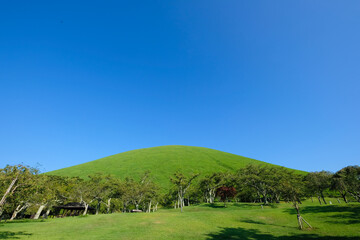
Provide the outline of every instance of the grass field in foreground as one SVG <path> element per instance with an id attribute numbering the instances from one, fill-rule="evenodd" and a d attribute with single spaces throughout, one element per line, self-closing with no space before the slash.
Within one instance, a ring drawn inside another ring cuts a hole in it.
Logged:
<path id="1" fill-rule="evenodd" d="M 235 203 L 224 209 L 220 203 L 213 205 L 202 205 L 186 207 L 184 214 L 174 209 L 161 209 L 155 213 L 119 213 L 104 215 L 81 217 L 71 217 L 59 219 L 52 219 L 37 221 L 15 221 L 11 223 L 0 223 L 0 239 L 167 239 L 206 239 L 210 240 L 221 239 L 266 239 L 270 240 L 279 239 L 289 240 L 296 239 L 320 239 L 324 240 L 335 239 L 360 239 L 360 204 L 337 204 L 322 206 L 308 201 L 301 206 L 302 215 L 314 226 L 313 230 L 298 230 L 297 225 L 296 215 L 290 204 L 284 203 L 261 208 L 259 204 Z"/>

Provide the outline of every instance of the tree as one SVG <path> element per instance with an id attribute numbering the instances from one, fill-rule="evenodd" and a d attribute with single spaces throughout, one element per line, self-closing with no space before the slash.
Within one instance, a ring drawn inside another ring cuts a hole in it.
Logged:
<path id="1" fill-rule="evenodd" d="M 186 192 L 186 193 L 184 196 L 184 207 L 185 205 L 190 206 L 191 204 L 192 203 L 198 203 L 202 201 L 204 196 L 204 193 L 202 193 L 198 186 L 192 183 Z M 174 195 L 177 196 L 177 194 Z"/>
<path id="2" fill-rule="evenodd" d="M 35 178 L 34 182 L 34 186 L 35 190 L 33 196 L 32 194 L 33 202 L 33 203 L 39 206 L 39 207 L 34 217 L 34 219 L 38 219 L 40 216 L 43 210 L 47 208 L 47 210 L 45 214 L 45 217 L 47 217 L 49 213 L 51 208 L 57 201 L 57 193 L 58 189 L 60 186 L 58 181 L 57 181 L 60 177 L 44 175 L 39 175 Z"/>
<path id="3" fill-rule="evenodd" d="M 7 201 L 7 203 L 13 211 L 10 220 L 11 221 L 17 217 L 18 213 L 24 211 L 29 207 L 34 204 L 34 196 L 36 192 L 36 179 L 39 175 L 32 175 L 28 176 L 27 181 L 22 184 L 19 185 L 9 197 Z"/>
<path id="4" fill-rule="evenodd" d="M 297 219 L 299 227 L 299 229 L 303 229 L 303 223 L 305 223 L 311 228 L 313 227 L 301 216 L 299 208 L 299 204 L 301 203 L 301 198 L 305 196 L 305 193 L 304 184 L 301 176 L 290 172 L 288 172 L 288 177 L 279 183 L 281 188 L 283 189 L 283 194 L 285 198 L 289 199 L 292 203 L 294 208 L 295 208 L 297 215 Z"/>
<path id="5" fill-rule="evenodd" d="M 111 211 L 111 207 L 112 203 L 111 202 L 113 198 L 120 198 L 122 194 L 119 190 L 122 183 L 120 179 L 117 179 L 110 176 L 106 176 L 105 179 L 105 191 L 103 194 L 103 200 L 101 201 L 106 207 L 106 211 L 108 215 Z"/>
<path id="6" fill-rule="evenodd" d="M 269 193 L 271 201 L 272 202 L 274 202 L 279 203 L 281 197 L 283 193 L 283 190 L 281 186 L 281 182 L 286 181 L 286 180 L 292 172 L 291 171 L 285 168 L 281 167 L 270 166 L 272 167 L 269 167 L 269 172 L 267 177 L 268 179 L 269 189 Z"/>
<path id="7" fill-rule="evenodd" d="M 357 166 L 348 166 L 344 168 L 337 172 L 337 176 L 338 174 L 342 180 L 344 184 L 344 186 L 349 194 L 359 202 L 360 202 L 360 166 L 355 165 Z"/>
<path id="8" fill-rule="evenodd" d="M 48 188 L 48 192 L 45 194 L 47 195 L 46 199 L 47 199 L 46 203 L 47 209 L 45 214 L 45 218 L 47 218 L 53 206 L 60 204 L 62 204 L 68 200 L 70 199 L 70 195 L 72 190 L 74 187 L 75 182 L 74 178 L 64 177 L 62 176 L 48 175 L 48 181 L 47 179 Z"/>
<path id="9" fill-rule="evenodd" d="M 4 188 L 4 192 L 0 201 L 0 216 L 2 215 L 7 198 L 13 194 L 19 188 L 25 184 L 26 185 L 28 180 L 34 175 L 38 173 L 37 169 L 26 166 L 19 164 L 20 165 L 16 165 L 12 166 L 8 165 L 4 168 L 0 170 L 0 175 L 2 180 L 2 184 Z"/>
<path id="10" fill-rule="evenodd" d="M 174 184 L 177 191 L 178 199 L 179 204 L 181 209 L 181 212 L 183 212 L 184 201 L 184 197 L 187 190 L 191 184 L 191 182 L 199 176 L 199 174 L 193 174 L 189 177 L 186 176 L 178 171 L 170 179 L 173 184 Z"/>
<path id="11" fill-rule="evenodd" d="M 234 187 L 230 187 L 222 186 L 223 187 L 219 187 L 216 191 L 216 196 L 220 197 L 220 199 L 223 203 L 224 201 L 224 207 L 226 207 L 226 202 L 230 199 L 231 199 L 235 196 L 237 192 L 235 188 Z"/>
<path id="12" fill-rule="evenodd" d="M 261 196 L 263 202 L 266 206 L 268 203 L 268 195 L 271 190 L 271 172 L 269 166 L 255 165 L 250 164 L 252 165 L 248 165 L 244 168 L 239 170 L 237 174 L 238 174 L 238 181 L 252 188 L 256 191 L 259 196 Z"/>
<path id="13" fill-rule="evenodd" d="M 157 187 L 151 180 L 150 177 L 150 172 L 148 171 L 143 174 L 143 176 L 139 179 L 141 180 L 137 182 L 132 179 L 130 179 L 129 184 L 131 186 L 130 195 L 132 201 L 135 206 L 136 210 L 139 210 L 139 206 L 145 202 L 151 206 L 151 202 L 152 198 L 156 195 Z"/>
<path id="14" fill-rule="evenodd" d="M 325 204 L 327 204 L 323 192 L 330 187 L 331 181 L 332 173 L 326 171 L 322 171 L 320 172 L 313 172 L 309 173 L 306 177 L 307 187 L 308 187 L 310 192 L 317 195 L 320 205 L 321 203 L 321 198 Z"/>
<path id="15" fill-rule="evenodd" d="M 348 201 L 346 197 L 347 193 L 347 185 L 345 182 L 345 178 L 341 172 L 342 171 L 338 171 L 332 176 L 331 181 L 331 189 L 334 190 L 338 191 L 340 195 L 347 204 L 348 202 Z"/>
<path id="16" fill-rule="evenodd" d="M 158 187 L 152 180 L 150 176 L 150 172 L 148 171 L 142 175 L 138 181 L 131 178 L 126 178 L 123 184 L 119 184 L 115 191 L 115 196 L 120 196 L 123 204 L 123 210 L 125 213 L 131 203 L 134 205 L 136 210 L 140 210 L 140 207 L 143 211 L 150 212 L 152 206 L 157 206 L 158 202 Z"/>
<path id="17" fill-rule="evenodd" d="M 134 188 L 135 182 L 132 178 L 125 178 L 125 181 L 117 187 L 115 194 L 119 197 L 121 198 L 122 204 L 122 211 L 125 212 L 128 210 L 128 207 L 131 202 L 132 202 L 133 196 L 132 189 Z"/>
<path id="18" fill-rule="evenodd" d="M 214 201 L 216 194 L 216 189 L 221 186 L 222 182 L 223 182 L 222 173 L 213 173 L 213 174 L 205 176 L 204 178 L 200 180 L 199 187 L 200 191 L 203 192 L 205 198 L 207 203 L 214 203 Z"/>
<path id="19" fill-rule="evenodd" d="M 110 197 L 112 189 L 111 182 L 109 181 L 111 177 L 108 175 L 104 175 L 100 173 L 98 173 L 93 175 L 89 175 L 90 181 L 89 179 L 89 184 L 92 185 L 92 190 L 89 194 L 89 197 L 93 199 L 90 202 L 96 201 L 97 202 L 96 207 L 96 215 L 98 215 L 100 210 L 100 207 L 101 203 L 105 203 L 105 201 L 108 201 L 108 205 L 112 204 L 111 203 L 111 197 Z"/>
<path id="20" fill-rule="evenodd" d="M 86 215 L 90 204 L 95 201 L 97 200 L 97 196 L 95 194 L 94 189 L 93 182 L 89 181 L 85 181 L 79 178 L 73 178 L 70 183 L 72 183 L 74 187 L 71 190 L 71 199 L 75 200 L 81 204 L 85 207 L 83 214 L 84 215 Z"/>

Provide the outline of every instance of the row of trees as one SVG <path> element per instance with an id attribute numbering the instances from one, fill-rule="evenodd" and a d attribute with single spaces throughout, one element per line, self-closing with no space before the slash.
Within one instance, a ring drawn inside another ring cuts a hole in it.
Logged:
<path id="1" fill-rule="evenodd" d="M 249 165 L 233 173 L 219 172 L 207 175 L 199 179 L 197 183 L 192 186 L 184 197 L 192 200 L 194 203 L 201 202 L 213 203 L 216 197 L 222 198 L 218 188 L 226 187 L 233 192 L 226 199 L 233 195 L 232 200 L 240 202 L 261 202 L 266 205 L 270 203 L 278 203 L 282 200 L 287 201 L 291 201 L 291 196 L 289 196 L 289 187 L 297 187 L 299 201 L 301 204 L 301 199 L 316 197 L 320 204 L 328 204 L 324 196 L 338 198 L 339 203 L 341 198 L 346 203 L 350 200 L 360 202 L 360 166 L 349 166 L 342 169 L 335 173 L 325 171 L 302 174 L 282 167 L 263 165 Z"/>
<path id="2" fill-rule="evenodd" d="M 36 169 L 20 165 L 8 166 L 0 170 L 0 191 L 2 197 L 0 203 L 0 217 L 12 220 L 22 213 L 21 217 L 29 216 L 34 219 L 38 219 L 42 213 L 46 219 L 53 208 L 60 205 L 75 202 L 84 207 L 83 215 L 87 215 L 90 205 L 95 209 L 95 215 L 100 212 L 109 213 L 113 211 L 128 211 L 133 208 L 138 210 L 141 209 L 148 212 L 156 210 L 159 200 L 159 189 L 154 183 L 150 177 L 149 172 L 145 172 L 138 181 L 132 178 L 126 178 L 123 180 L 106 175 L 100 174 L 90 175 L 86 181 L 78 177 L 74 178 L 39 174 Z"/>
<path id="3" fill-rule="evenodd" d="M 37 219 L 42 215 L 46 218 L 56 206 L 63 205 L 74 201 L 84 207 L 83 215 L 87 215 L 90 205 L 96 215 L 100 212 L 109 213 L 116 211 L 126 212 L 133 209 L 147 212 L 156 211 L 159 204 L 165 207 L 171 207 L 180 208 L 181 213 L 185 205 L 204 202 L 212 204 L 218 199 L 225 203 L 229 201 L 250 202 L 261 202 L 262 204 L 277 203 L 281 201 L 292 202 L 298 213 L 299 227 L 302 220 L 298 207 L 303 199 L 316 197 L 320 204 L 327 204 L 325 196 L 338 197 L 339 203 L 341 198 L 344 202 L 355 201 L 360 202 L 360 166 L 348 166 L 333 174 L 325 171 L 306 174 L 300 174 L 285 168 L 266 165 L 249 165 L 233 173 L 227 172 L 217 172 L 204 176 L 197 174 L 187 176 L 180 172 L 176 172 L 170 179 L 172 186 L 167 194 L 154 183 L 149 172 L 145 172 L 139 179 L 127 178 L 121 180 L 108 175 L 98 174 L 92 175 L 86 180 L 79 178 L 73 178 L 40 174 L 36 169 L 20 165 L 0 168 L 0 218 L 6 217 L 11 220 L 17 217 L 30 217 Z"/>

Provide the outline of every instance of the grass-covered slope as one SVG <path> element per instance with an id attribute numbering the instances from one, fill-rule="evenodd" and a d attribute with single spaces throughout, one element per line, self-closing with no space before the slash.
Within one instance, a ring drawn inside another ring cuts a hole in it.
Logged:
<path id="1" fill-rule="evenodd" d="M 137 177 L 149 169 L 154 180 L 163 187 L 169 186 L 169 177 L 178 170 L 188 174 L 195 172 L 201 173 L 203 175 L 217 171 L 231 171 L 236 170 L 250 164 L 269 164 L 264 162 L 208 148 L 172 145 L 170 146 L 164 146 L 141 149 L 120 153 L 93 161 L 78 165 L 50 172 L 46 174 L 66 176 L 77 176 L 86 178 L 90 174 L 101 172 L 107 174 L 109 174 L 123 178 L 126 177 Z"/>

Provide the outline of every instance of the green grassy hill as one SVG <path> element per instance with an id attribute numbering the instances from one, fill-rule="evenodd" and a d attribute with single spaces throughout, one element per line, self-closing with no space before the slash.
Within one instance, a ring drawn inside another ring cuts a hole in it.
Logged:
<path id="1" fill-rule="evenodd" d="M 243 167 L 249 164 L 270 164 L 264 162 L 208 148 L 186 146 L 170 145 L 150 148 L 140 149 L 121 153 L 110 156 L 82 164 L 46 173 L 48 174 L 66 176 L 77 176 L 85 178 L 90 174 L 101 172 L 107 174 L 109 174 L 123 178 L 126 177 L 137 177 L 144 173 L 146 170 L 150 170 L 152 176 L 157 183 L 166 188 L 170 185 L 169 178 L 173 173 L 179 170 L 187 174 L 197 172 L 203 175 L 217 171 L 233 171 Z"/>

